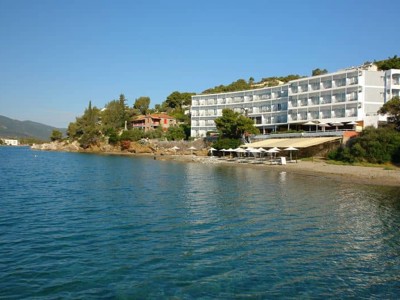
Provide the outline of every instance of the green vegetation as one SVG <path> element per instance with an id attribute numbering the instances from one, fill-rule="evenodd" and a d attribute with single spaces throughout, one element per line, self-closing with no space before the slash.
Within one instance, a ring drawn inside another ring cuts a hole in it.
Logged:
<path id="1" fill-rule="evenodd" d="M 312 76 L 314 76 L 323 75 L 328 73 L 328 70 L 326 69 L 321 69 L 317 68 L 317 69 L 312 70 Z"/>
<path id="2" fill-rule="evenodd" d="M 180 140 L 189 138 L 190 134 L 190 116 L 186 115 L 184 111 L 185 107 L 191 104 L 191 97 L 194 93 L 185 93 L 173 92 L 163 103 L 154 109 L 150 109 L 150 98 L 143 96 L 136 99 L 132 107 L 130 107 L 126 104 L 127 100 L 123 94 L 120 95 L 119 99 L 108 102 L 102 110 L 92 106 L 91 101 L 81 117 L 76 118 L 76 122 L 71 122 L 68 127 L 67 135 L 70 140 L 75 140 L 79 141 L 81 147 L 87 148 L 91 145 L 95 145 L 107 141 L 109 144 L 116 145 L 120 143 L 122 148 L 125 141 L 138 141 L 144 138 L 155 139 Z M 130 120 L 136 116 L 143 115 L 156 112 L 163 113 L 175 117 L 180 125 L 171 127 L 165 132 L 160 128 L 145 132 L 141 129 L 133 128 L 129 129 Z M 59 140 L 58 133 L 52 132 L 51 140 Z"/>
<path id="3" fill-rule="evenodd" d="M 209 94 L 229 92 L 242 91 L 261 88 L 264 87 L 270 87 L 277 86 L 280 84 L 286 83 L 292 80 L 295 80 L 303 77 L 299 75 L 294 75 L 293 74 L 283 77 L 272 77 L 262 78 L 259 82 L 255 82 L 253 77 L 249 77 L 248 83 L 244 79 L 240 79 L 228 85 L 220 85 L 203 91 L 201 94 Z"/>
<path id="4" fill-rule="evenodd" d="M 136 99 L 133 107 L 135 108 L 133 109 L 137 109 L 140 114 L 145 115 L 149 112 L 150 98 L 148 97 L 138 97 L 140 98 Z"/>
<path id="5" fill-rule="evenodd" d="M 213 88 L 210 88 L 202 92 L 202 94 L 210 94 L 219 93 L 230 92 L 247 90 L 251 89 L 251 85 L 243 79 L 240 79 L 226 86 L 224 85 L 220 85 Z"/>
<path id="6" fill-rule="evenodd" d="M 286 83 L 290 81 L 299 79 L 303 77 L 303 76 L 291 74 L 292 75 L 290 75 L 283 77 L 272 77 L 262 78 L 260 82 L 255 84 L 258 84 L 256 85 L 263 84 L 263 86 L 271 87 L 279 85 L 281 83 Z M 260 86 L 256 87 L 259 88 L 259 87 Z"/>
<path id="7" fill-rule="evenodd" d="M 165 137 L 170 141 L 176 141 L 185 139 L 186 136 L 183 127 L 179 126 L 175 126 L 177 127 L 169 127 L 167 132 L 166 133 Z"/>
<path id="8" fill-rule="evenodd" d="M 103 111 L 95 111 L 97 112 L 92 111 L 93 115 L 93 119 L 89 121 L 94 125 L 101 123 L 100 131 L 106 132 L 112 129 L 118 131 L 124 128 L 126 122 L 128 122 L 131 114 L 126 104 L 126 100 L 125 95 L 121 94 L 118 100 L 113 100 L 107 103 Z"/>
<path id="9" fill-rule="evenodd" d="M 214 142 L 212 146 L 216 149 L 219 150 L 223 149 L 227 149 L 231 148 L 234 149 L 240 146 L 242 143 L 240 139 L 221 138 L 220 138 L 215 142 Z"/>
<path id="10" fill-rule="evenodd" d="M 238 147 L 242 143 L 241 139 L 247 135 L 259 133 L 259 131 L 254 125 L 253 120 L 230 109 L 223 109 L 221 117 L 215 119 L 216 126 L 219 133 L 219 140 L 212 145 L 217 149 L 221 149 L 227 147 Z"/>
<path id="11" fill-rule="evenodd" d="M 374 63 L 378 68 L 380 70 L 399 69 L 400 69 L 400 58 L 395 55 L 391 58 L 389 57 L 388 59 L 380 61 L 375 61 Z"/>
<path id="12" fill-rule="evenodd" d="M 385 114 L 389 115 L 387 117 L 388 123 L 393 124 L 396 128 L 396 129 L 400 130 L 400 96 L 399 98 L 398 96 L 393 98 L 387 102 L 382 106 L 378 112 L 380 114 Z"/>
<path id="13" fill-rule="evenodd" d="M 383 105 L 378 111 L 379 114 L 387 114 L 388 125 L 383 127 L 378 128 L 368 127 L 358 136 L 350 140 L 347 146 L 338 149 L 329 153 L 328 156 L 329 159 L 349 163 L 364 163 L 379 164 L 392 163 L 396 164 L 400 163 L 400 97 L 394 97 Z"/>
<path id="14" fill-rule="evenodd" d="M 77 118 L 75 123 L 70 123 L 67 130 L 67 134 L 70 139 L 74 140 L 78 140 L 80 144 L 83 148 L 87 148 L 91 145 L 97 144 L 102 138 L 101 131 L 101 127 L 99 126 L 100 116 L 100 111 L 97 107 L 92 107 L 90 100 L 87 110 L 86 108 L 83 116 Z"/>
<path id="15" fill-rule="evenodd" d="M 364 162 L 376 164 L 393 163 L 400 163 L 400 132 L 399 132 L 390 126 L 386 127 L 380 128 L 367 127 L 359 136 L 352 139 L 347 147 L 343 147 L 329 153 L 328 156 L 329 159 L 343 161 L 349 163 L 359 163 Z"/>
<path id="16" fill-rule="evenodd" d="M 222 137 L 227 138 L 239 139 L 245 134 L 254 134 L 259 133 L 258 129 L 254 125 L 253 120 L 230 109 L 223 109 L 221 117 L 215 119 L 216 128 L 220 133 Z"/>
<path id="17" fill-rule="evenodd" d="M 52 135 L 50 137 L 51 141 L 58 141 L 62 140 L 62 132 L 58 130 L 57 131 L 56 129 L 52 131 Z"/>
<path id="18" fill-rule="evenodd" d="M 19 140 L 24 139 L 35 141 L 34 143 L 42 143 L 49 140 L 52 130 L 56 129 L 60 131 L 65 135 L 65 129 L 59 129 L 54 127 L 39 123 L 30 121 L 22 121 L 11 119 L 7 117 L 0 115 L 0 137 L 7 137 L 19 139 Z"/>

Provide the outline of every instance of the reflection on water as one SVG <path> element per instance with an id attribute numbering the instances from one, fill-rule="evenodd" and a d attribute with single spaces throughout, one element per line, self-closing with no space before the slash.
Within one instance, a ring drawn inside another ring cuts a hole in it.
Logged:
<path id="1" fill-rule="evenodd" d="M 319 176 L 303 176 L 267 169 L 157 161 L 153 159 L 43 152 L 24 150 L 13 151 L 0 148 L 0 227 L 5 228 L 0 233 L 0 298 L 188 298 L 224 299 L 239 298 L 397 298 L 399 289 L 400 241 L 400 197 L 396 188 L 370 187 L 339 182 Z"/>

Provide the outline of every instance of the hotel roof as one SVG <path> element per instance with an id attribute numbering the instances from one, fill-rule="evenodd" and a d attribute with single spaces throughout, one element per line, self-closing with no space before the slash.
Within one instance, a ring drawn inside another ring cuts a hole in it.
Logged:
<path id="1" fill-rule="evenodd" d="M 318 138 L 290 138 L 272 139 L 268 139 L 261 141 L 256 142 L 243 145 L 240 147 L 251 147 L 256 148 L 260 147 L 265 148 L 271 148 L 275 147 L 282 148 L 292 147 L 299 148 L 306 148 L 317 145 L 341 139 L 341 137 L 320 137 Z"/>

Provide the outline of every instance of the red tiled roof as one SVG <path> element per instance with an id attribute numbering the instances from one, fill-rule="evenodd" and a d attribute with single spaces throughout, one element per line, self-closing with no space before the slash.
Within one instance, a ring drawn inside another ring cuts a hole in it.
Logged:
<path id="1" fill-rule="evenodd" d="M 175 119 L 175 118 L 166 114 L 151 114 L 150 116 L 153 118 L 157 118 L 170 119 Z"/>
<path id="2" fill-rule="evenodd" d="M 175 119 L 175 118 L 166 114 L 152 114 L 148 115 L 140 115 L 133 118 L 132 117 L 132 121 L 137 121 L 144 120 L 149 117 L 153 119 Z"/>

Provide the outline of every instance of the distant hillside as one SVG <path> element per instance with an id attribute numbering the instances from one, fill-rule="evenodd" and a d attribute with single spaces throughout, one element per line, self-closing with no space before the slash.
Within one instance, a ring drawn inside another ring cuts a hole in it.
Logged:
<path id="1" fill-rule="evenodd" d="M 46 141 L 50 139 L 51 134 L 54 129 L 59 129 L 64 135 L 67 129 L 60 129 L 50 126 L 35 122 L 29 121 L 22 121 L 14 120 L 4 116 L 0 116 L 0 137 L 17 138 L 34 138 Z"/>

